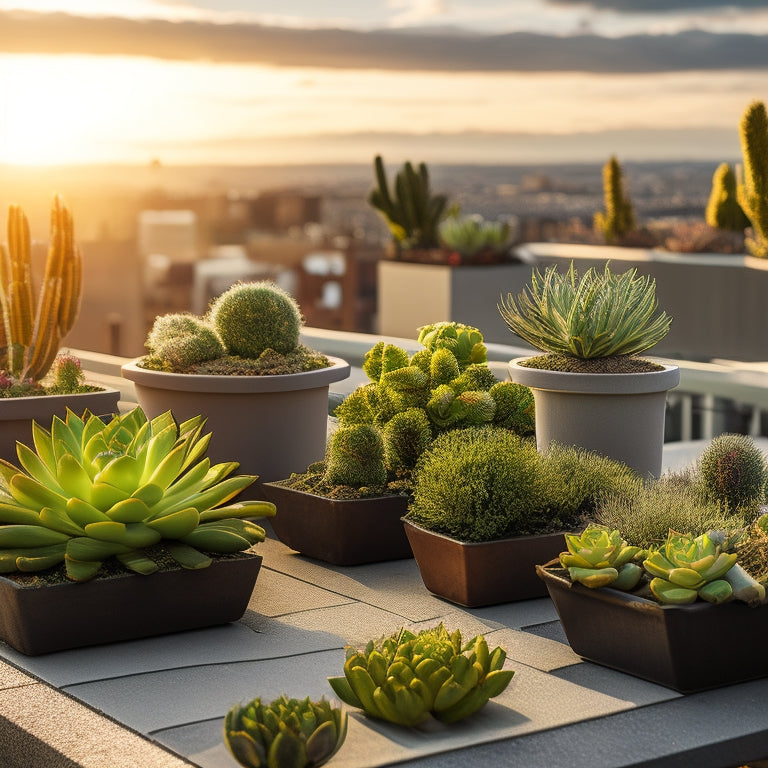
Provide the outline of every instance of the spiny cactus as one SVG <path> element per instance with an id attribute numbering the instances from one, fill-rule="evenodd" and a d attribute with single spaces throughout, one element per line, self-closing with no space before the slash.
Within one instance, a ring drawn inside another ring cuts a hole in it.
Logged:
<path id="1" fill-rule="evenodd" d="M 605 206 L 605 212 L 599 212 L 595 215 L 594 222 L 595 230 L 603 235 L 607 243 L 613 243 L 633 230 L 635 225 L 633 208 L 631 201 L 624 191 L 621 167 L 615 157 L 611 157 L 603 169 L 603 179 Z"/>
<path id="2" fill-rule="evenodd" d="M 415 633 L 403 628 L 389 637 L 369 642 L 364 649 L 347 648 L 343 677 L 328 678 L 336 696 L 349 705 L 363 710 L 368 716 L 411 727 L 421 724 L 431 716 L 445 723 L 457 722 L 476 713 L 491 699 L 503 692 L 514 675 L 513 670 L 503 670 L 506 653 L 500 646 L 490 650 L 484 637 L 480 634 L 464 644 L 459 630 L 449 633 L 441 623 L 436 627 Z"/>
<path id="3" fill-rule="evenodd" d="M 333 433 L 330 440 L 326 458 L 324 481 L 331 485 L 347 485 L 356 487 L 385 485 L 387 478 L 387 472 L 384 462 L 384 445 L 379 430 L 371 425 L 358 424 L 350 426 L 341 427 Z"/>
<path id="4" fill-rule="evenodd" d="M 256 359 L 267 349 L 272 349 L 281 354 L 287 354 L 298 348 L 302 319 L 300 308 L 294 298 L 288 293 L 269 281 L 236 284 L 216 299 L 210 308 L 210 319 L 229 354 Z"/>
<path id="5" fill-rule="evenodd" d="M 740 136 L 744 167 L 743 182 L 737 186 L 738 200 L 751 225 L 752 237 L 746 237 L 745 244 L 752 255 L 763 258 L 768 258 L 768 116 L 765 103 L 755 100 L 748 106 L 740 122 Z"/>
<path id="6" fill-rule="evenodd" d="M 429 419 L 425 411 L 419 408 L 411 408 L 394 415 L 386 424 L 383 429 L 383 439 L 385 451 L 386 466 L 393 472 L 408 471 L 413 469 L 419 457 L 428 446 L 433 437 L 432 430 Z"/>
<path id="7" fill-rule="evenodd" d="M 725 162 L 720 164 L 713 175 L 711 191 L 705 213 L 706 223 L 712 227 L 739 232 L 743 232 L 745 228 L 749 226 L 749 221 L 738 201 L 736 176 L 729 163 Z"/>
<path id="8" fill-rule="evenodd" d="M 736 563 L 737 553 L 725 553 L 708 533 L 695 537 L 671 531 L 665 544 L 649 554 L 643 563 L 644 568 L 653 578 L 650 583 L 651 592 L 658 601 L 665 604 L 689 604 L 700 598 L 713 603 L 721 603 L 731 598 L 733 591 L 729 582 L 723 578 Z"/>
<path id="9" fill-rule="evenodd" d="M 8 246 L 0 245 L 0 368 L 15 379 L 38 381 L 45 376 L 57 355 L 61 341 L 72 328 L 79 312 L 82 283 L 82 259 L 79 247 L 75 244 L 72 214 L 57 194 L 52 203 L 50 226 L 50 243 L 41 288 L 36 302 L 33 294 L 30 232 L 27 217 L 18 205 L 10 205 L 7 224 Z"/>
<path id="10" fill-rule="evenodd" d="M 765 501 L 766 487 L 768 480 L 768 464 L 764 455 L 753 439 L 746 435 L 724 434 L 714 438 L 701 455 L 698 466 L 707 495 L 726 505 L 731 510 L 752 507 L 755 511 Z"/>
<path id="11" fill-rule="evenodd" d="M 144 574 L 155 572 L 159 565 L 143 550 L 161 543 L 183 568 L 207 568 L 212 559 L 205 552 L 232 553 L 244 550 L 264 539 L 264 528 L 242 518 L 271 516 L 276 511 L 272 503 L 248 500 L 223 506 L 257 479 L 251 475 L 228 476 L 238 468 L 236 461 L 213 465 L 205 455 L 211 435 L 203 433 L 204 419 L 199 416 L 177 425 L 170 412 L 148 421 L 140 407 L 107 421 L 87 412 L 81 418 L 69 410 L 65 420 L 54 416 L 50 431 L 32 422 L 34 449 L 17 443 L 19 467 L 0 459 L 0 564 L 0 572 L 43 570 L 65 562 L 68 578 L 83 582 L 96 576 L 104 560 L 114 556 L 128 569 Z"/>
<path id="12" fill-rule="evenodd" d="M 221 357 L 225 354 L 224 346 L 213 328 L 200 318 L 188 313 L 160 315 L 155 320 L 146 340 L 145 345 L 150 355 L 166 363 L 171 370 L 182 369 L 195 364 Z"/>
<path id="13" fill-rule="evenodd" d="M 394 190 L 390 191 L 382 156 L 376 156 L 374 164 L 377 187 L 370 192 L 368 202 L 381 213 L 388 225 L 397 246 L 404 249 L 419 248 L 435 248 L 439 246 L 438 226 L 443 217 L 447 202 L 445 195 L 433 195 L 430 189 L 429 175 L 426 164 L 420 163 L 416 171 L 410 162 L 406 162 L 396 176 Z"/>
<path id="14" fill-rule="evenodd" d="M 634 588 L 642 575 L 642 569 L 637 563 L 631 562 L 642 552 L 638 546 L 629 546 L 616 529 L 612 531 L 602 526 L 589 525 L 582 534 L 565 534 L 567 550 L 559 555 L 561 567 L 568 568 L 570 579 L 591 588 L 610 586 L 619 589 L 628 590 Z"/>
<path id="15" fill-rule="evenodd" d="M 302 700 L 292 699 L 284 695 L 266 705 L 258 697 L 244 706 L 236 705 L 227 712 L 224 723 L 224 741 L 230 752 L 240 765 L 250 768 L 316 768 L 329 761 L 342 745 L 347 733 L 348 715 L 340 708 L 332 707 L 324 697 L 315 703 L 308 697 Z"/>

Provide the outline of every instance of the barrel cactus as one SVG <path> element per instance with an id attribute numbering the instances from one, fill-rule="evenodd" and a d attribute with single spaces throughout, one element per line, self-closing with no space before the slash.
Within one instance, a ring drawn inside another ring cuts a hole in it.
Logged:
<path id="1" fill-rule="evenodd" d="M 224 720 L 224 741 L 230 752 L 240 765 L 250 768 L 314 768 L 327 762 L 343 744 L 347 732 L 348 716 L 342 709 L 333 707 L 323 696 L 317 703 L 308 697 L 300 701 L 283 695 L 269 704 L 263 704 L 259 697 L 244 706 L 236 705 L 229 710 Z"/>
<path id="2" fill-rule="evenodd" d="M 299 335 L 302 324 L 301 311 L 295 299 L 288 293 L 269 281 L 252 282 L 234 285 L 214 301 L 210 310 L 210 320 L 230 354 L 253 359 L 258 358 L 267 348 L 281 354 L 287 354 L 294 351 L 299 345 Z"/>
<path id="3" fill-rule="evenodd" d="M 706 533 L 696 537 L 670 532 L 666 543 L 651 553 L 643 563 L 645 570 L 653 577 L 650 583 L 651 592 L 658 601 L 665 604 L 686 604 L 694 602 L 699 598 L 714 603 L 721 603 L 731 598 L 733 590 L 730 583 L 723 578 L 736 563 L 737 554 L 724 552 L 714 538 Z"/>
<path id="4" fill-rule="evenodd" d="M 567 551 L 560 554 L 559 558 L 561 566 L 568 569 L 570 578 L 590 588 L 609 586 L 619 589 L 633 589 L 642 577 L 642 567 L 631 561 L 641 553 L 640 547 L 628 545 L 617 530 L 612 531 L 602 526 L 589 525 L 582 534 L 565 534 Z"/>
<path id="5" fill-rule="evenodd" d="M 404 628 L 378 642 L 370 641 L 362 651 L 348 646 L 343 677 L 329 678 L 330 685 L 341 700 L 372 717 L 411 727 L 421 724 L 431 716 L 445 723 L 453 723 L 468 717 L 480 710 L 489 700 L 503 692 L 513 677 L 514 671 L 503 668 L 507 653 L 499 646 L 491 650 L 481 634 L 464 644 L 459 630 L 450 633 L 441 625 L 414 633 Z"/>
<path id="6" fill-rule="evenodd" d="M 272 516 L 276 510 L 273 504 L 261 501 L 231 502 L 241 491 L 256 481 L 254 475 L 232 475 L 239 465 L 234 461 L 213 465 L 205 455 L 211 435 L 204 433 L 204 418 L 197 416 L 178 425 L 169 411 L 149 421 L 140 407 L 106 421 L 86 411 L 82 418 L 69 410 L 65 419 L 54 417 L 50 431 L 33 422 L 34 449 L 20 443 L 16 446 L 19 466 L 0 460 L 0 572 L 39 571 L 64 563 L 68 578 L 84 582 L 96 576 L 105 560 L 114 556 L 126 568 L 144 575 L 159 570 L 151 549 L 160 544 L 183 568 L 206 568 L 212 561 L 210 553 L 226 554 L 243 551 L 264 540 L 265 530 L 246 518 Z"/>
<path id="7" fill-rule="evenodd" d="M 325 480 L 329 485 L 347 485 L 355 487 L 385 485 L 387 476 L 384 460 L 384 446 L 380 432 L 371 425 L 360 424 L 339 428 L 332 436 L 329 443 L 326 459 Z"/>
<path id="8" fill-rule="evenodd" d="M 200 318 L 188 313 L 175 313 L 158 316 L 155 320 L 145 342 L 149 354 L 165 362 L 171 370 L 184 368 L 199 363 L 219 358 L 225 354 L 224 346 L 213 328 Z"/>

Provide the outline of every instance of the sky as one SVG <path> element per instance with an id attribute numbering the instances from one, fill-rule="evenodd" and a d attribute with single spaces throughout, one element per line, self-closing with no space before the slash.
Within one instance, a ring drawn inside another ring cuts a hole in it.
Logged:
<path id="1" fill-rule="evenodd" d="M 762 0 L 501 0 L 159 0 L 0 0 L 0 164 L 120 163 L 145 165 L 157 159 L 165 165 L 332 163 L 367 163 L 379 152 L 386 160 L 494 164 L 603 161 L 613 153 L 623 160 L 736 160 L 739 155 L 738 121 L 751 100 L 768 101 L 768 3 Z"/>

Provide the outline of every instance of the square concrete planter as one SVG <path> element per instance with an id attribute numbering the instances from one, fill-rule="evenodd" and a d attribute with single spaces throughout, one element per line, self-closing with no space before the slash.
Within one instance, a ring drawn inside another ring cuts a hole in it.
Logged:
<path id="1" fill-rule="evenodd" d="M 277 514 L 269 521 L 278 538 L 288 546 L 306 556 L 336 565 L 347 566 L 409 558 L 413 555 L 400 518 L 407 512 L 408 498 L 402 494 L 358 499 L 333 499 L 315 495 L 271 483 L 262 485 L 262 495 L 277 506 Z"/>
<path id="2" fill-rule="evenodd" d="M 98 416 L 117 413 L 120 393 L 117 389 L 103 387 L 100 391 L 74 394 L 48 395 L 0 399 L 0 457 L 15 464 L 18 462 L 16 447 L 17 441 L 29 446 L 33 445 L 32 428 L 32 420 L 49 431 L 54 415 L 64 419 L 68 408 L 81 417 L 86 409 Z"/>
<path id="3" fill-rule="evenodd" d="M 246 609 L 262 563 L 261 555 L 245 554 L 237 557 L 214 560 L 208 568 L 197 570 L 178 569 L 146 575 L 128 573 L 111 578 L 99 578 L 83 583 L 71 582 L 40 586 L 22 586 L 12 579 L 0 577 L 0 639 L 25 655 L 37 655 L 79 647 L 135 639 L 222 624 L 238 620 Z"/>
<path id="4" fill-rule="evenodd" d="M 426 588 L 433 594 L 466 607 L 478 607 L 546 596 L 547 590 L 536 574 L 536 564 L 554 558 L 563 548 L 563 533 L 557 533 L 538 536 L 523 536 L 487 542 L 466 543 L 429 530 L 405 520 L 403 524 Z"/>
<path id="5" fill-rule="evenodd" d="M 768 676 L 768 658 L 764 652 L 768 629 L 768 604 L 753 608 L 736 601 L 718 605 L 701 602 L 681 606 L 661 605 L 651 600 L 610 588 L 591 589 L 572 582 L 564 569 L 537 565 L 537 572 L 546 585 L 572 649 L 583 658 L 685 693 L 699 691 Z"/>

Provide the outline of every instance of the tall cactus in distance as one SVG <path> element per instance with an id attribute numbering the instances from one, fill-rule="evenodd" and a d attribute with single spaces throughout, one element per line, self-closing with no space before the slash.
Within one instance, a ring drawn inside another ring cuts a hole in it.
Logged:
<path id="1" fill-rule="evenodd" d="M 745 243 L 748 250 L 756 257 L 768 258 L 768 117 L 765 104 L 757 100 L 750 103 L 741 119 L 740 128 L 740 136 L 744 167 L 743 179 L 737 186 L 738 200 L 750 222 L 753 236 L 746 238 Z"/>
<path id="2" fill-rule="evenodd" d="M 382 157 L 377 155 L 374 163 L 377 187 L 370 191 L 368 203 L 380 212 L 386 221 L 397 245 L 402 248 L 439 248 L 438 227 L 444 216 L 448 198 L 443 195 L 433 195 L 430 189 L 429 175 L 426 164 L 421 162 L 416 170 L 410 162 L 405 162 L 402 169 L 397 173 L 393 191 L 390 190 Z"/>
<path id="3" fill-rule="evenodd" d="M 48 372 L 58 352 L 61 341 L 71 329 L 78 316 L 82 284 L 82 257 L 75 243 L 72 215 L 59 195 L 55 195 L 51 210 L 50 241 L 43 279 L 36 303 L 33 288 L 31 260 L 31 244 L 28 220 L 19 205 L 10 205 L 8 216 L 8 246 L 0 246 L 0 367 L 15 379 L 38 381 Z"/>
<path id="4" fill-rule="evenodd" d="M 713 175 L 711 191 L 705 213 L 705 221 L 710 227 L 738 232 L 742 232 L 749 225 L 749 221 L 737 199 L 737 187 L 735 173 L 729 163 L 723 162 L 718 167 Z"/>
<path id="5" fill-rule="evenodd" d="M 606 210 L 595 215 L 594 222 L 595 229 L 603 235 L 607 243 L 612 243 L 633 230 L 635 225 L 633 208 L 630 200 L 624 193 L 621 167 L 616 158 L 612 156 L 603 168 L 604 197 Z"/>

